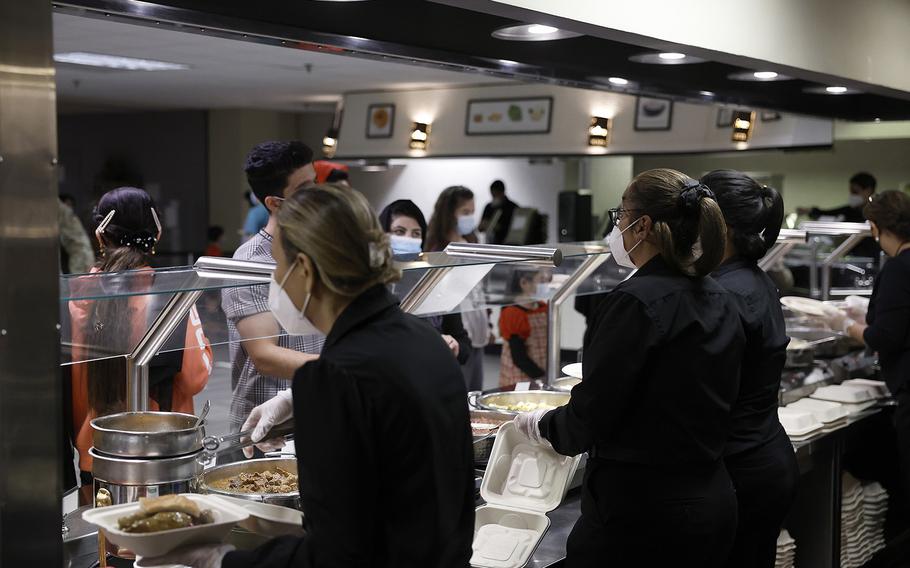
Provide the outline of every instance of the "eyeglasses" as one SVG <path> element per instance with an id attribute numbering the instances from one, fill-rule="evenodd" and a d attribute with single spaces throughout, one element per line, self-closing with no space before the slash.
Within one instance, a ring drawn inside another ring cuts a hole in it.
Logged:
<path id="1" fill-rule="evenodd" d="M 608 211 L 611 227 L 618 225 L 619 221 L 623 218 L 625 213 L 629 211 L 640 211 L 640 209 L 628 208 L 613 208 Z"/>

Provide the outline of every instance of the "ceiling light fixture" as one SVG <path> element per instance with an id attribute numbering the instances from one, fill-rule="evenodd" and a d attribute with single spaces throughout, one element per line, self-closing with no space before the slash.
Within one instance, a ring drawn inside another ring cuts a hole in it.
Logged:
<path id="1" fill-rule="evenodd" d="M 413 150 L 426 150 L 428 145 L 428 140 L 430 131 L 430 127 L 429 123 L 415 122 L 412 125 L 409 144 L 409 148 Z"/>
<path id="2" fill-rule="evenodd" d="M 609 83 L 610 83 L 617 86 L 625 86 L 629 84 L 629 80 L 619 77 L 609 77 L 608 79 Z"/>
<path id="3" fill-rule="evenodd" d="M 756 79 L 763 80 L 769 80 L 777 78 L 780 75 L 776 72 L 772 71 L 760 71 L 752 73 Z"/>
<path id="4" fill-rule="evenodd" d="M 181 70 L 189 69 L 190 65 L 168 62 L 86 52 L 69 52 L 55 54 L 53 57 L 55 62 L 69 64 L 114 69 L 134 71 L 158 71 Z"/>
<path id="5" fill-rule="evenodd" d="M 511 41 L 547 41 L 572 38 L 581 36 L 582 34 L 559 29 L 551 26 L 538 24 L 522 24 L 498 28 L 492 32 L 492 36 L 497 39 Z"/>
<path id="6" fill-rule="evenodd" d="M 497 60 L 501 65 L 510 66 L 517 66 L 521 64 L 517 61 L 505 59 L 499 59 Z"/>
<path id="7" fill-rule="evenodd" d="M 732 142 L 748 142 L 751 137 L 754 126 L 756 113 L 753 111 L 734 111 L 732 125 L 733 127 Z"/>
<path id="8" fill-rule="evenodd" d="M 326 158 L 330 159 L 334 157 L 337 147 L 339 132 L 337 128 L 332 127 L 327 132 L 323 139 L 323 152 Z"/>
<path id="9" fill-rule="evenodd" d="M 609 118 L 596 116 L 592 116 L 588 132 L 588 145 L 595 147 L 602 147 L 604 148 L 608 146 L 611 127 L 611 122 Z"/>
<path id="10" fill-rule="evenodd" d="M 632 55 L 628 59 L 633 62 L 648 64 L 674 65 L 702 63 L 707 60 L 678 52 L 650 52 Z"/>
<path id="11" fill-rule="evenodd" d="M 773 71 L 742 71 L 727 75 L 730 80 L 761 82 L 790 80 L 792 78 Z"/>
<path id="12" fill-rule="evenodd" d="M 863 93 L 859 90 L 844 86 L 818 86 L 805 87 L 802 92 L 813 94 L 834 96 L 853 95 Z"/>
<path id="13" fill-rule="evenodd" d="M 827 93 L 834 94 L 842 94 L 848 91 L 847 87 L 841 86 L 830 86 L 825 89 Z"/>
<path id="14" fill-rule="evenodd" d="M 658 56 L 661 59 L 671 61 L 681 60 L 686 58 L 686 54 L 675 52 L 667 52 L 665 53 L 659 53 Z"/>
<path id="15" fill-rule="evenodd" d="M 712 98 L 715 96 L 715 93 L 711 91 L 703 90 L 698 93 L 702 96 Z"/>

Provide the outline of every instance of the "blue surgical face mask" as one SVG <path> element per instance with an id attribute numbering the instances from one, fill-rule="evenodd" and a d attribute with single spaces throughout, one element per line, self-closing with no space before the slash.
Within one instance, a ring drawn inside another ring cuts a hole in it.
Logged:
<path id="1" fill-rule="evenodd" d="M 473 214 L 469 215 L 458 216 L 457 220 L 459 235 L 468 235 L 474 232 L 476 226 L 476 222 Z"/>
<path id="2" fill-rule="evenodd" d="M 395 255 L 419 254 L 422 250 L 422 243 L 421 239 L 399 235 L 392 234 L 390 237 L 390 245 L 394 256 Z"/>

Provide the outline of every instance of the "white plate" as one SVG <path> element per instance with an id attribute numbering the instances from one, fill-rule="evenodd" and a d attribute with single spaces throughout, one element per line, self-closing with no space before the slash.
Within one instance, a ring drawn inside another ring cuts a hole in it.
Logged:
<path id="1" fill-rule="evenodd" d="M 582 369 L 582 363 L 574 363 L 566 365 L 562 368 L 563 374 L 580 379 L 583 378 Z"/>
<path id="2" fill-rule="evenodd" d="M 137 556 L 150 557 L 161 556 L 183 545 L 220 543 L 227 537 L 234 525 L 247 519 L 249 515 L 246 510 L 207 495 L 182 494 L 197 503 L 200 508 L 211 510 L 215 521 L 210 524 L 150 533 L 127 533 L 119 529 L 117 522 L 119 518 L 139 512 L 140 507 L 138 502 L 89 510 L 83 514 L 83 519 L 87 522 L 99 527 L 109 541 L 120 547 L 133 551 Z"/>
<path id="3" fill-rule="evenodd" d="M 781 304 L 790 309 L 797 312 L 816 317 L 824 317 L 831 313 L 832 308 L 820 301 L 809 298 L 791 296 L 780 298 Z"/>

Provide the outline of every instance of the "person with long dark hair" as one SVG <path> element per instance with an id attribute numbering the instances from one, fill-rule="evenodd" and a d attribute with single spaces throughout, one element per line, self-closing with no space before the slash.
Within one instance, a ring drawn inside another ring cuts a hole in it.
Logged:
<path id="1" fill-rule="evenodd" d="M 567 567 L 630 566 L 721 567 L 733 542 L 737 517 L 735 493 L 722 458 L 729 435 L 730 410 L 736 400 L 745 336 L 732 296 L 709 275 L 722 262 L 727 230 L 719 207 L 710 189 L 676 170 L 656 169 L 636 175 L 623 195 L 621 207 L 610 211 L 614 227 L 607 240 L 618 264 L 638 271 L 606 295 L 584 340 L 583 381 L 573 388 L 569 404 L 558 409 L 521 414 L 515 419 L 517 427 L 533 442 L 548 442 L 561 455 L 589 454 L 582 492 L 581 515 L 567 541 Z"/>
<path id="2" fill-rule="evenodd" d="M 92 444 L 91 419 L 126 410 L 126 368 L 123 356 L 132 350 L 147 330 L 162 298 L 147 294 L 155 278 L 150 263 L 162 231 L 154 201 L 143 189 L 124 187 L 107 192 L 94 210 L 95 233 L 102 255 L 89 275 L 70 281 L 75 294 L 86 296 L 112 296 L 101 300 L 75 300 L 69 306 L 72 323 L 73 361 L 88 361 L 73 366 L 73 417 L 80 468 L 86 475 L 92 471 L 92 461 L 88 451 Z M 186 323 L 175 334 L 183 332 L 182 350 L 160 355 L 152 360 L 149 371 L 150 398 L 149 409 L 193 413 L 193 396 L 204 388 L 212 368 L 212 351 L 194 306 Z M 124 273 L 122 278 L 100 277 L 96 273 Z"/>
<path id="3" fill-rule="evenodd" d="M 426 244 L 429 251 L 442 251 L 452 242 L 477 242 L 474 193 L 465 186 L 452 186 L 445 189 L 436 201 L 427 232 Z M 484 309 L 462 312 L 461 316 L 463 324 L 471 340 L 472 351 L 470 359 L 462 368 L 469 391 L 482 390 L 484 381 L 483 368 L 484 348 L 489 344 L 492 330 L 488 312 Z"/>
<path id="4" fill-rule="evenodd" d="M 786 348 L 789 342 L 777 288 L 767 274 L 758 267 L 758 262 L 776 242 L 785 215 L 783 198 L 775 189 L 760 184 L 742 172 L 731 170 L 715 170 L 702 177 L 700 181 L 712 190 L 724 216 L 728 237 L 723 262 L 713 274 L 714 278 L 733 295 L 746 332 L 746 347 L 743 355 L 739 394 L 732 413 L 732 431 L 724 450 L 725 462 L 736 489 L 739 522 L 734 546 L 726 563 L 729 568 L 772 568 L 775 562 L 776 544 L 782 524 L 794 500 L 799 473 L 793 448 L 778 418 L 778 398 L 781 376 L 786 360 Z"/>

